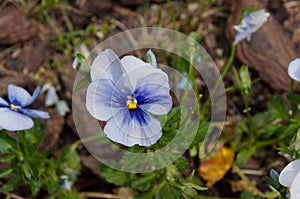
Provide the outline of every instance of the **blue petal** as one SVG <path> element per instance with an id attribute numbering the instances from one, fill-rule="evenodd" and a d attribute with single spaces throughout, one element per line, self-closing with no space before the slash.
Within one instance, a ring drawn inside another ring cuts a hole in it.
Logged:
<path id="1" fill-rule="evenodd" d="M 91 69 L 91 77 L 92 81 L 100 78 L 103 79 L 109 79 L 115 82 L 117 82 L 121 77 L 125 71 L 120 62 L 120 60 L 113 50 L 109 49 L 106 49 L 106 50 L 100 53 L 96 58 L 92 64 Z"/>
<path id="2" fill-rule="evenodd" d="M 0 108 L 0 127 L 7 130 L 12 131 L 16 131 L 28 129 L 32 128 L 34 124 L 31 118 L 27 116 L 17 112 L 9 109 L 10 108 Z"/>
<path id="3" fill-rule="evenodd" d="M 38 110 L 30 109 L 19 109 L 19 112 L 25 115 L 33 118 L 37 118 L 46 119 L 50 118 L 50 116 L 48 112 Z"/>
<path id="4" fill-rule="evenodd" d="M 32 96 L 24 89 L 20 87 L 16 86 L 12 84 L 9 84 L 8 89 L 8 96 L 11 103 L 18 106 L 23 107 L 29 106 L 30 105 L 35 101 L 39 93 L 40 89 L 40 87 L 37 87 L 34 91 L 33 95 Z"/>
<path id="5" fill-rule="evenodd" d="M 0 107 L 9 107 L 9 105 L 6 101 L 5 99 L 4 101 L 4 99 L 0 97 Z"/>
<path id="6" fill-rule="evenodd" d="M 161 126 L 160 122 L 146 113 L 144 113 L 148 115 L 139 116 L 135 115 L 133 119 L 132 116 L 131 117 L 128 109 L 124 108 L 117 113 L 109 120 L 104 129 L 104 133 L 106 134 L 108 138 L 115 142 L 122 144 L 126 146 L 132 146 L 136 144 L 143 146 L 150 146 L 156 142 L 162 135 Z M 147 125 L 145 126 L 138 117 L 144 117 L 147 121 Z"/>
<path id="7" fill-rule="evenodd" d="M 151 74 L 149 75 L 141 81 L 140 80 L 138 88 L 137 88 L 134 93 L 134 97 L 135 97 L 138 103 L 139 107 L 146 111 L 148 111 L 156 115 L 160 115 L 167 114 L 170 110 L 172 107 L 172 99 L 170 95 L 170 90 L 168 82 L 168 78 L 165 74 L 161 73 L 157 73 L 155 74 Z"/>
<path id="8" fill-rule="evenodd" d="M 100 79 L 93 81 L 89 86 L 87 90 L 86 99 L 86 106 L 89 113 L 95 118 L 99 120 L 106 121 L 110 119 L 114 114 L 122 108 L 126 107 L 127 100 L 128 100 L 127 96 L 131 94 L 129 90 L 125 88 L 120 90 L 115 84 L 112 80 L 106 79 Z M 125 86 L 122 84 L 120 84 L 120 86 Z M 122 90 L 123 92 L 120 91 Z"/>

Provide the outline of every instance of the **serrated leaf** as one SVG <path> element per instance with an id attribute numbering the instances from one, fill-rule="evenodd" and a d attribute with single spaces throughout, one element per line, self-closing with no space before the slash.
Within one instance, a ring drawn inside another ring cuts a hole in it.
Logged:
<path id="1" fill-rule="evenodd" d="M 156 191 L 155 198 L 156 199 L 171 199 L 178 198 L 180 195 L 180 191 L 175 187 L 171 185 L 164 181 L 164 182 L 161 183 L 158 187 Z"/>

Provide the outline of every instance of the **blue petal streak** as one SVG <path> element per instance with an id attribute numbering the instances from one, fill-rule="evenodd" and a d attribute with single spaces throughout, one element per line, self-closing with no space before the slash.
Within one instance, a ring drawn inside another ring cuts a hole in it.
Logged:
<path id="1" fill-rule="evenodd" d="M 32 128 L 34 124 L 31 118 L 25 115 L 23 115 L 15 111 L 11 110 L 8 108 L 0 108 L 0 127 L 7 130 L 12 131 L 16 131 L 28 129 Z"/>
<path id="2" fill-rule="evenodd" d="M 89 86 L 87 90 L 86 101 L 86 105 L 87 109 L 92 116 L 99 120 L 105 121 L 109 120 L 112 116 L 122 108 L 126 107 L 126 103 L 128 99 L 127 96 L 131 94 L 130 93 L 127 88 L 127 90 L 122 89 L 123 92 L 118 88 L 112 80 L 106 79 L 97 79 L 99 80 L 94 80 Z M 122 86 L 121 82 L 119 86 Z"/>
<path id="3" fill-rule="evenodd" d="M 139 85 L 137 89 L 135 90 L 134 95 L 138 103 L 139 107 L 146 111 L 148 111 L 156 115 L 160 115 L 167 114 L 170 110 L 172 107 L 172 99 L 169 92 L 170 92 L 169 84 L 168 83 L 168 79 L 166 75 L 162 73 L 154 73 L 156 74 L 151 74 L 149 75 L 141 81 L 140 81 L 138 85 Z"/>
<path id="4" fill-rule="evenodd" d="M 35 118 L 47 119 L 51 117 L 50 116 L 48 112 L 37 110 L 26 108 L 28 109 L 19 109 L 19 112 L 30 117 Z"/>
<path id="5" fill-rule="evenodd" d="M 35 101 L 39 93 L 40 89 L 40 87 L 37 87 L 34 91 L 33 95 L 32 96 L 24 89 L 20 87 L 16 86 L 12 84 L 9 84 L 8 89 L 8 96 L 11 103 L 18 106 L 23 107 L 29 106 L 30 105 Z"/>
<path id="6" fill-rule="evenodd" d="M 162 129 L 160 122 L 146 113 L 141 110 L 142 113 L 139 111 L 133 114 L 126 108 L 124 108 L 117 113 L 109 120 L 104 129 L 104 133 L 106 134 L 108 138 L 115 142 L 120 143 L 126 146 L 132 146 L 136 144 L 143 146 L 150 146 L 156 142 L 161 137 L 162 133 L 161 129 Z M 146 126 L 144 122 L 148 123 Z"/>

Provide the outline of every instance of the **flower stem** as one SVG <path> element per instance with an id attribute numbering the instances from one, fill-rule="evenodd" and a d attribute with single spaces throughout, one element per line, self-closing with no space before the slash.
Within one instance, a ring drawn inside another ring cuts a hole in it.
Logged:
<path id="1" fill-rule="evenodd" d="M 256 188 L 256 187 L 249 179 L 236 164 L 233 164 L 232 169 L 233 167 L 233 169 L 239 176 L 250 188 L 252 190 L 254 194 L 257 194 L 261 196 L 265 196 L 264 195 L 261 191 Z"/>
<path id="2" fill-rule="evenodd" d="M 97 135 L 89 137 L 83 138 L 79 140 L 78 140 L 72 144 L 71 149 L 71 151 L 73 151 L 81 144 L 92 141 L 102 138 L 104 137 L 102 136 L 104 135 L 101 134 Z"/>
<path id="3" fill-rule="evenodd" d="M 294 81 L 295 80 L 291 79 L 290 86 L 290 93 L 293 94 L 294 92 Z"/>
<path id="4" fill-rule="evenodd" d="M 219 78 L 218 79 L 211 91 L 210 93 L 210 97 L 205 100 L 203 107 L 203 114 L 207 114 L 207 110 L 210 106 L 211 99 L 213 98 L 222 81 L 226 75 L 228 71 L 234 60 L 235 55 L 236 51 L 236 45 L 234 45 L 231 47 L 230 56 L 226 64 L 223 69 L 222 74 L 221 72 L 221 77 Z"/>
<path id="5" fill-rule="evenodd" d="M 194 87 L 194 91 L 198 99 L 198 91 L 195 84 L 195 80 L 193 81 L 192 79 L 194 79 L 193 64 L 192 65 L 193 61 L 193 57 L 194 59 L 193 53 L 190 53 L 189 62 L 189 66 L 188 77 L 184 92 L 181 102 L 181 104 L 185 104 L 189 89 L 190 85 L 190 81 L 192 80 L 193 84 L 194 84 L 193 89 Z"/>

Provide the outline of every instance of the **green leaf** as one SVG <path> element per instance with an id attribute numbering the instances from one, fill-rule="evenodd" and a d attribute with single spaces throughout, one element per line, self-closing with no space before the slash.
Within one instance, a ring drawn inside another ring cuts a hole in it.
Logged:
<path id="1" fill-rule="evenodd" d="M 151 173 L 149 176 L 149 174 L 145 176 L 141 176 L 136 179 L 132 181 L 131 180 L 130 187 L 132 187 L 134 189 L 144 192 L 148 190 L 149 190 L 153 183 L 153 181 L 156 175 L 154 174 L 156 173 Z"/>
<path id="2" fill-rule="evenodd" d="M 77 84 L 75 88 L 75 91 L 77 91 L 84 87 L 85 86 L 89 83 L 90 83 L 90 79 L 85 77 L 84 78 L 80 80 Z"/>
<path id="3" fill-rule="evenodd" d="M 10 175 L 14 172 L 14 168 L 13 167 L 9 167 L 7 168 L 6 168 L 0 171 L 0 178 L 4 178 Z"/>
<path id="4" fill-rule="evenodd" d="M 21 182 L 18 177 L 15 177 L 11 179 L 5 184 L 1 187 L 0 188 L 0 193 L 8 192 L 12 191 L 18 187 L 20 187 L 18 186 L 22 183 Z"/>
<path id="5" fill-rule="evenodd" d="M 119 186 L 126 185 L 133 179 L 133 175 L 120 171 L 115 170 L 104 165 L 101 165 L 100 168 L 100 175 L 104 177 L 109 183 L 112 183 Z"/>
<path id="6" fill-rule="evenodd" d="M 156 191 L 155 198 L 156 199 L 170 199 L 179 198 L 180 194 L 180 191 L 176 187 L 171 185 L 164 181 L 164 182 L 161 183 L 158 187 Z"/>
<path id="7" fill-rule="evenodd" d="M 271 114 L 280 119 L 284 120 L 288 120 L 289 118 L 288 111 L 288 107 L 283 101 L 283 100 L 278 97 L 276 98 L 271 97 L 268 102 L 268 108 Z"/>
<path id="8" fill-rule="evenodd" d="M 23 145 L 31 148 L 32 149 L 36 150 L 36 148 L 43 138 L 44 136 L 44 126 L 42 122 L 38 119 L 34 119 L 34 124 L 33 128 L 26 130 L 18 132 L 18 136 L 20 141 Z"/>
<path id="9" fill-rule="evenodd" d="M 7 152 L 12 148 L 16 149 L 16 147 L 17 145 L 15 140 L 7 134 L 5 132 L 1 131 L 0 132 L 0 152 Z"/>
<path id="10" fill-rule="evenodd" d="M 255 149 L 253 148 L 249 148 L 251 149 L 245 149 L 239 152 L 236 158 L 236 163 L 238 166 L 242 166 L 248 162 L 248 161 L 255 152 Z"/>
<path id="11" fill-rule="evenodd" d="M 181 156 L 173 163 L 179 171 L 183 171 L 184 172 L 188 170 L 189 166 L 188 162 L 186 158 L 182 156 Z"/>
<path id="12" fill-rule="evenodd" d="M 185 186 L 188 186 L 200 191 L 203 191 L 208 189 L 208 188 L 197 185 L 193 183 L 184 183 Z"/>
<path id="13" fill-rule="evenodd" d="M 203 142 L 208 132 L 209 134 L 213 129 L 213 127 L 209 122 L 203 121 L 201 123 L 200 121 L 197 131 L 197 133 L 190 147 L 189 147 L 190 149 L 195 146 L 196 146 L 200 143 Z"/>

